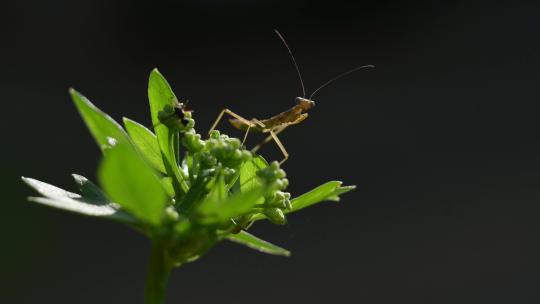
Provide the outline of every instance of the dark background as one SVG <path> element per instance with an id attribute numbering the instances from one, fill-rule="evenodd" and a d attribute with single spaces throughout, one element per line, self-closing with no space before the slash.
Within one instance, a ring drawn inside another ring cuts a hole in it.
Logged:
<path id="1" fill-rule="evenodd" d="M 538 303 L 540 211 L 539 30 L 538 4 L 513 1 L 455 2 L 358 1 L 354 3 L 303 1 L 147 1 L 119 2 L 105 1 L 8 1 L 0 7 L 0 89 L 2 138 L 0 260 L 0 303 L 141 303 L 150 245 L 144 237 L 116 223 L 83 217 L 27 203 L 25 197 L 34 193 L 20 182 L 19 175 L 30 176 L 72 189 L 71 173 L 76 172 L 93 178 L 100 154 L 66 93 L 72 85 L 119 121 L 124 115 L 150 126 L 146 93 L 147 77 L 152 68 L 159 67 L 181 99 L 189 99 L 196 112 L 198 131 L 205 132 L 221 108 L 228 107 L 249 118 L 269 116 L 290 107 L 300 91 L 288 54 L 272 31 L 277 27 L 286 36 L 301 66 L 309 92 L 337 73 L 358 65 L 375 64 L 377 69 L 358 72 L 323 90 L 316 96 L 317 106 L 306 121 L 280 136 L 292 156 L 285 166 L 291 181 L 290 191 L 296 195 L 333 178 L 359 187 L 339 203 L 325 203 L 291 216 L 285 228 L 258 222 L 252 232 L 293 251 L 292 258 L 270 257 L 231 243 L 220 243 L 201 259 L 173 272 L 167 303 Z M 280 156 L 271 144 L 262 151 L 270 160 Z"/>

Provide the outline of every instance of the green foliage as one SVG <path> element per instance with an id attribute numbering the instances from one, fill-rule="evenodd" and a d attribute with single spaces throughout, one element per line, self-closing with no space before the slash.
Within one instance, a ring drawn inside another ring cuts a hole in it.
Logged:
<path id="1" fill-rule="evenodd" d="M 251 234 L 246 231 L 241 231 L 237 234 L 232 234 L 227 237 L 228 240 L 241 244 L 258 251 L 265 253 L 276 255 L 286 256 L 290 256 L 290 252 L 287 250 L 272 244 L 257 237 Z"/>
<path id="2" fill-rule="evenodd" d="M 56 208 L 88 216 L 99 217 L 115 220 L 129 224 L 137 223 L 137 218 L 121 210 L 115 205 L 106 200 L 107 201 L 96 201 L 95 196 L 91 195 L 90 197 L 70 192 L 43 182 L 30 178 L 23 177 L 22 180 L 28 185 L 36 190 L 43 197 L 29 197 L 30 201 Z"/>
<path id="3" fill-rule="evenodd" d="M 338 181 L 330 181 L 296 198 L 291 200 L 292 208 L 285 213 L 289 213 L 297 211 L 315 204 L 324 201 L 339 201 L 339 195 L 350 191 L 356 188 L 353 186 L 341 186 L 342 182 Z"/>
<path id="4" fill-rule="evenodd" d="M 117 203 L 128 212 L 142 221 L 157 226 L 159 225 L 166 203 L 166 193 L 155 174 L 133 150 L 128 145 L 122 144 L 116 144 L 104 158 L 99 168 L 98 173 L 99 179 L 105 191 L 113 201 Z"/>
<path id="5" fill-rule="evenodd" d="M 134 121 L 127 118 L 123 118 L 124 125 L 128 133 L 141 156 L 156 170 L 162 173 L 167 173 L 163 164 L 162 156 L 157 138 L 155 134 L 151 131 L 142 125 Z"/>
<path id="6" fill-rule="evenodd" d="M 179 198 L 188 191 L 181 173 L 179 170 L 177 161 L 179 154 L 178 142 L 179 140 L 179 133 L 169 128 L 160 121 L 160 114 L 169 109 L 175 107 L 178 101 L 170 86 L 166 80 L 156 68 L 150 74 L 148 89 L 148 95 L 151 113 L 152 122 L 156 133 L 163 161 L 167 174 L 173 178 L 173 187 L 175 191 L 175 196 Z"/>
<path id="7" fill-rule="evenodd" d="M 70 90 L 73 101 L 90 132 L 103 152 L 103 157 L 97 173 L 101 188 L 82 176 L 73 174 L 80 193 L 70 192 L 37 180 L 23 177 L 23 181 L 39 193 L 41 197 L 29 197 L 30 201 L 84 215 L 114 220 L 126 224 L 147 235 L 154 242 L 145 300 L 146 303 L 162 303 L 168 275 L 172 268 L 195 260 L 218 242 L 225 239 L 265 253 L 284 256 L 290 255 L 289 251 L 253 236 L 246 231 L 255 221 L 265 219 L 275 224 L 284 225 L 287 221 L 286 215 L 326 200 L 338 201 L 340 195 L 355 188 L 342 186 L 338 181 L 329 182 L 291 200 L 291 194 L 285 191 L 289 183 L 285 173 L 276 162 L 269 163 L 260 156 L 246 150 L 239 140 L 213 130 L 206 140 L 194 130 L 195 121 L 178 100 L 167 81 L 156 69 L 150 73 L 148 92 L 154 133 L 137 122 L 124 118 L 123 122 L 127 132 L 116 122 L 75 90 Z"/>
<path id="8" fill-rule="evenodd" d="M 110 147 L 116 143 L 129 143 L 129 138 L 120 125 L 109 116 L 92 104 L 89 100 L 74 89 L 70 89 L 71 96 L 74 103 L 90 132 L 93 136 L 101 150 L 105 151 Z"/>

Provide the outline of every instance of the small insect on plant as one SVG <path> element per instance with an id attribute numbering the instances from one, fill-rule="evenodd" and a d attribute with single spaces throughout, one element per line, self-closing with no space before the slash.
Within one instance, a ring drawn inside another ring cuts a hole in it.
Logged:
<path id="1" fill-rule="evenodd" d="M 227 108 L 221 111 L 211 128 L 209 134 L 215 129 L 225 114 L 228 114 L 234 118 L 229 120 L 232 126 L 245 132 L 242 143 L 244 144 L 249 133 L 250 132 L 268 133 L 269 135 L 259 144 L 252 149 L 252 152 L 256 152 L 265 144 L 273 139 L 281 151 L 284 157 L 279 163 L 282 164 L 288 159 L 289 155 L 283 144 L 276 135 L 282 132 L 288 127 L 292 125 L 298 124 L 308 117 L 308 111 L 315 106 L 315 102 L 311 98 L 320 90 L 336 80 L 359 70 L 367 68 L 374 68 L 374 65 L 363 65 L 350 70 L 336 76 L 323 84 L 319 87 L 307 98 L 304 84 L 299 67 L 292 52 L 285 39 L 277 29 L 275 32 L 281 40 L 288 51 L 295 67 L 301 85 L 303 96 L 295 98 L 296 104 L 289 109 L 267 119 L 261 119 L 253 118 L 249 120 L 239 115 Z"/>
<path id="2" fill-rule="evenodd" d="M 169 128 L 180 132 L 180 131 L 184 130 L 189 123 L 189 120 L 193 111 L 187 108 L 188 102 L 184 103 L 181 103 L 174 99 L 174 106 L 166 105 L 163 110 L 158 112 L 159 123 L 155 124 L 154 127 L 160 124 L 162 124 Z"/>

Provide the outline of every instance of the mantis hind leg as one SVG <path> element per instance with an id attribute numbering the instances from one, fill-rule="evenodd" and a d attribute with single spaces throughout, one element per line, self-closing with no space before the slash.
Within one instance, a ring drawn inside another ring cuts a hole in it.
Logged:
<path id="1" fill-rule="evenodd" d="M 270 136 L 269 136 L 261 143 L 256 146 L 252 149 L 252 152 L 255 152 L 259 150 L 262 145 L 268 142 L 272 139 L 273 139 L 276 144 L 284 156 L 284 157 L 279 163 L 280 165 L 284 163 L 289 157 L 289 155 L 284 146 L 277 136 L 277 133 L 279 133 L 283 131 L 288 125 L 285 125 L 277 129 L 276 128 L 277 132 L 275 132 L 271 129 L 267 129 L 265 125 L 260 121 L 256 119 L 253 119 L 253 122 L 257 124 L 261 127 L 263 128 L 263 132 L 268 133 L 270 133 Z"/>
<path id="2" fill-rule="evenodd" d="M 250 121 L 237 114 L 226 108 L 221 111 L 216 120 L 210 129 L 208 133 L 209 134 L 213 131 L 225 114 L 228 114 L 233 117 L 237 119 L 248 127 L 245 134 L 243 138 L 242 144 L 244 144 L 251 127 L 253 126 L 253 122 Z"/>
<path id="3" fill-rule="evenodd" d="M 277 145 L 280 149 L 284 156 L 284 158 L 278 163 L 281 165 L 288 159 L 289 155 L 284 146 L 276 135 L 273 131 L 269 131 L 271 136 L 276 143 Z"/>
<path id="4" fill-rule="evenodd" d="M 255 147 L 251 150 L 255 152 L 258 150 L 264 145 L 271 141 L 273 139 L 272 135 L 269 135 L 260 143 L 255 146 Z M 285 125 L 276 129 L 275 129 L 274 133 L 276 136 L 287 128 L 290 125 Z"/>
<path id="5" fill-rule="evenodd" d="M 273 139 L 281 150 L 285 157 L 280 163 L 281 164 L 285 162 L 288 158 L 288 154 L 280 140 L 278 139 L 277 135 L 286 129 L 288 126 L 300 123 L 308 117 L 308 113 L 303 113 L 294 120 L 287 123 L 285 123 L 280 126 L 273 129 L 269 129 L 263 130 L 271 134 L 267 137 L 260 143 L 252 149 L 253 153 L 260 149 L 263 145 L 267 143 Z"/>

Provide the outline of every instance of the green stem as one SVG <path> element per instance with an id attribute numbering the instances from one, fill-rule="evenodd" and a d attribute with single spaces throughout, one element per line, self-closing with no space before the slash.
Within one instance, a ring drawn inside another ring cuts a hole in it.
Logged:
<path id="1" fill-rule="evenodd" d="M 179 170 L 178 163 L 178 159 L 175 155 L 179 153 L 179 146 L 174 146 L 180 141 L 174 139 L 179 136 L 178 133 L 170 133 L 169 140 L 170 144 L 169 147 L 169 153 L 174 158 L 171 161 L 170 168 L 171 172 L 169 174 L 173 179 L 173 186 L 175 190 L 176 194 L 176 200 L 180 201 L 182 197 L 189 189 L 189 187 L 183 177 Z"/>
<path id="2" fill-rule="evenodd" d="M 146 284 L 144 303 L 147 304 L 161 304 L 165 303 L 165 297 L 168 280 L 172 268 L 170 264 L 167 260 L 166 253 L 162 245 L 158 241 L 154 241 L 152 245 L 152 250 Z"/>

